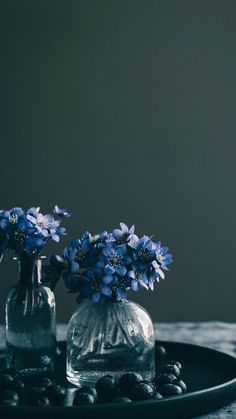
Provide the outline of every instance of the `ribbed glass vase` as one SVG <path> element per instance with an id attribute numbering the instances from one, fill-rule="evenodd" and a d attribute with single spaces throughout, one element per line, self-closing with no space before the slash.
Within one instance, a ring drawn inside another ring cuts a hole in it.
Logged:
<path id="1" fill-rule="evenodd" d="M 6 331 L 7 367 L 17 368 L 22 376 L 43 375 L 54 371 L 54 365 L 56 345 L 56 325 L 55 302 L 54 294 L 49 288 L 44 286 L 40 283 L 41 277 L 41 272 L 42 258 L 33 256 L 24 253 L 18 258 L 19 270 L 18 282 L 8 290 L 6 304 Z"/>
<path id="2" fill-rule="evenodd" d="M 126 300 L 111 301 L 96 304 L 90 301 L 86 301 L 82 303 L 73 315 L 68 325 L 67 342 L 67 379 L 72 383 L 78 386 L 83 385 L 93 385 L 102 375 L 111 374 L 117 378 L 126 372 L 136 372 L 141 374 L 146 379 L 150 380 L 154 378 L 155 372 L 155 367 L 154 346 L 155 342 L 153 325 L 150 316 L 139 304 Z"/>

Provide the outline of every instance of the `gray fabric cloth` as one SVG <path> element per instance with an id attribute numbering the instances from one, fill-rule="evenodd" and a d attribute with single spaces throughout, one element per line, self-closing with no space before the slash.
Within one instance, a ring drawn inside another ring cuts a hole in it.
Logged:
<path id="1" fill-rule="evenodd" d="M 192 343 L 213 348 L 236 356 L 236 323 L 212 322 L 178 322 L 174 323 L 154 323 L 156 339 Z M 229 405 L 215 412 L 196 418 L 199 419 L 236 419 L 236 401 Z M 66 336 L 67 325 L 63 324 L 59 324 L 57 328 L 57 340 L 64 340 Z M 0 325 L 0 349 L 4 348 L 5 344 L 5 337 L 4 326 Z"/>

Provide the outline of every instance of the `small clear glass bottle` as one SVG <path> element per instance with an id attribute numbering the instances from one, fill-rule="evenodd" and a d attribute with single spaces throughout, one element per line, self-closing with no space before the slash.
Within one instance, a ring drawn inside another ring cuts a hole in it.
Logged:
<path id="1" fill-rule="evenodd" d="M 53 371 L 54 367 L 56 350 L 56 325 L 55 302 L 54 294 L 49 288 L 44 286 L 40 283 L 41 277 L 41 269 L 43 257 L 36 257 L 23 252 L 18 259 L 19 269 L 19 278 L 18 283 L 11 287 L 8 292 L 6 302 L 6 333 L 7 367 L 17 368 L 22 376 L 41 375 L 47 374 Z"/>
<path id="2" fill-rule="evenodd" d="M 117 378 L 127 372 L 136 372 L 141 374 L 146 380 L 152 380 L 155 376 L 155 361 L 154 348 L 155 342 L 153 326 L 151 319 L 147 312 L 139 305 L 131 301 L 125 300 L 119 300 L 96 304 L 90 301 L 84 301 L 79 307 L 73 315 L 68 325 L 67 342 L 67 379 L 76 386 L 87 385 L 93 385 L 102 375 L 111 374 Z"/>

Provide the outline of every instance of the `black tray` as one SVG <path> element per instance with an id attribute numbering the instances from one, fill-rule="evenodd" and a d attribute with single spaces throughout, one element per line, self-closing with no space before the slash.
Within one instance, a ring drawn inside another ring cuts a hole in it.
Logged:
<path id="1" fill-rule="evenodd" d="M 65 370 L 65 341 L 59 344 L 63 355 L 59 358 L 54 379 L 58 383 L 63 384 L 67 386 L 67 394 L 64 406 L 43 408 L 28 406 L 9 407 L 3 406 L 0 409 L 0 418 L 10 418 L 35 419 L 41 417 L 48 418 L 57 417 L 57 419 L 67 418 L 90 419 L 124 419 L 128 418 L 143 419 L 164 419 L 189 418 L 210 412 L 223 406 L 236 399 L 236 358 L 222 352 L 207 348 L 190 344 L 162 341 L 158 341 L 156 344 L 165 346 L 167 353 L 169 359 L 179 360 L 183 365 L 181 373 L 181 378 L 187 383 L 188 389 L 187 393 L 178 397 L 174 396 L 160 400 L 151 400 L 120 404 L 122 403 L 97 404 L 91 406 L 75 407 L 71 407 L 74 389 L 68 382 L 66 385 Z M 0 367 L 3 368 L 5 361 L 5 355 L 3 350 L 0 354 Z"/>

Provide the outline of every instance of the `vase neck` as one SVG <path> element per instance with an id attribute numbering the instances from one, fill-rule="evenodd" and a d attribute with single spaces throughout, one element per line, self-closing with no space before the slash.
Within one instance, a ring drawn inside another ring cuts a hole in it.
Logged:
<path id="1" fill-rule="evenodd" d="M 24 252 L 19 256 L 18 261 L 19 271 L 18 278 L 20 283 L 26 285 L 36 285 L 40 283 L 41 279 L 41 274 L 42 262 L 41 258 L 34 255 L 28 255 L 28 254 Z"/>

